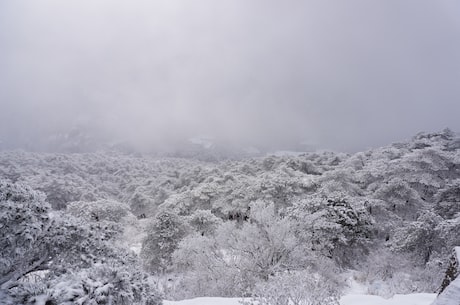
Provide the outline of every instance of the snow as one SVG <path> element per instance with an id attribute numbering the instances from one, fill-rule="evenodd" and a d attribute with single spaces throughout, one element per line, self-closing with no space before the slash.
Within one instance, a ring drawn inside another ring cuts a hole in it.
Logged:
<path id="1" fill-rule="evenodd" d="M 345 294 L 349 294 L 364 295 L 368 293 L 368 287 L 365 285 L 361 283 L 356 280 L 356 277 L 359 276 L 359 272 L 353 270 L 349 270 L 343 275 L 348 277 L 347 278 L 347 288 L 344 292 Z"/>
<path id="2" fill-rule="evenodd" d="M 200 297 L 202 298 L 198 298 L 180 301 L 163 301 L 163 305 L 240 305 L 241 298 L 229 298 L 207 297 Z"/>
<path id="3" fill-rule="evenodd" d="M 340 305 L 433 305 L 460 305 L 456 303 L 433 303 L 437 295 L 432 293 L 418 293 L 403 295 L 397 294 L 390 298 L 386 299 L 380 296 L 366 294 L 369 288 L 355 280 L 356 272 L 352 270 L 347 272 L 348 280 L 348 288 L 340 301 Z M 228 298 L 206 297 L 192 299 L 179 301 L 164 301 L 163 305 L 241 305 L 242 298 Z M 456 280 L 460 291 L 460 278 Z M 460 254 L 460 247 L 456 247 L 457 254 Z"/>
<path id="4" fill-rule="evenodd" d="M 343 296 L 340 301 L 340 305 L 430 305 L 434 300 L 437 294 L 425 293 L 417 293 L 419 294 L 400 295 L 396 295 L 389 299 L 385 299 L 381 297 L 371 295 L 351 294 Z"/>
<path id="5" fill-rule="evenodd" d="M 457 259 L 460 263 L 460 247 L 455 247 L 454 250 L 456 254 L 457 258 Z"/>
<path id="6" fill-rule="evenodd" d="M 378 296 L 358 294 L 348 294 L 341 298 L 340 304 L 343 305 L 430 305 L 434 300 L 437 294 L 423 293 L 417 293 L 419 294 L 400 295 L 396 295 L 389 299 L 385 299 Z M 164 301 L 164 305 L 240 305 L 241 298 L 215 298 L 206 297 L 202 298 L 198 298 L 180 301 Z"/>

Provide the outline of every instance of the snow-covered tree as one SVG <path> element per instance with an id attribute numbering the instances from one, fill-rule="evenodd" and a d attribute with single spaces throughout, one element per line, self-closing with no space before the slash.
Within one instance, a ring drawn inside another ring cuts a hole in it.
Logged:
<path id="1" fill-rule="evenodd" d="M 118 263 L 107 263 L 105 264 L 99 264 L 90 269 L 82 269 L 74 273 L 67 273 L 51 281 L 47 286 L 45 292 L 48 300 L 53 301 L 57 304 L 112 304 L 129 305 L 133 304 L 144 305 L 158 305 L 162 303 L 158 293 L 155 293 L 155 286 L 153 281 L 148 277 L 136 266 L 129 264 L 121 265 Z"/>
<path id="2" fill-rule="evenodd" d="M 186 234 L 188 230 L 185 220 L 176 214 L 167 210 L 165 210 L 158 213 L 150 224 L 147 230 L 147 235 L 142 244 L 142 247 L 140 255 L 147 270 L 154 272 L 166 272 L 171 266 L 172 254 L 177 248 L 180 241 Z"/>
<path id="3" fill-rule="evenodd" d="M 308 269 L 306 270 L 289 272 L 289 271 L 281 273 L 275 276 L 271 276 L 267 281 L 257 283 L 253 293 L 253 297 L 249 300 L 243 302 L 243 305 L 334 305 L 339 305 L 340 289 L 336 279 L 328 278 L 321 274 Z"/>
<path id="4" fill-rule="evenodd" d="M 290 219 L 277 215 L 273 204 L 266 205 L 264 202 L 256 202 L 250 205 L 250 209 L 249 221 L 240 225 L 230 222 L 226 223 L 220 227 L 217 233 L 216 238 L 224 251 L 228 256 L 234 258 L 232 262 L 242 273 L 247 272 L 252 276 L 262 279 L 266 279 L 271 275 L 278 271 L 289 267 L 291 263 L 295 260 L 292 256 L 296 252 L 297 242 L 293 225 Z"/>
<path id="5" fill-rule="evenodd" d="M 249 220 L 242 223 L 227 221 L 218 227 L 214 235 L 206 236 L 199 234 L 190 235 L 181 241 L 173 256 L 175 267 L 187 273 L 184 285 L 189 289 L 189 296 L 208 295 L 240 296 L 249 293 L 254 286 L 256 282 L 266 280 L 279 271 L 297 266 L 303 259 L 304 254 L 297 250 L 298 245 L 292 224 L 289 219 L 277 215 L 272 204 L 267 205 L 261 202 L 256 202 L 251 205 Z"/>
<path id="6" fill-rule="evenodd" d="M 47 240 L 47 236 L 53 223 L 48 214 L 50 205 L 44 201 L 45 196 L 32 190 L 26 186 L 0 181 L 0 247 L 2 250 L 0 256 L 0 288 L 6 290 L 17 286 L 20 279 L 32 272 L 44 269 L 56 254 L 53 250 L 53 245 Z"/>
<path id="7" fill-rule="evenodd" d="M 212 214 L 210 210 L 197 210 L 191 215 L 187 217 L 188 222 L 193 229 L 200 234 L 204 236 L 208 236 L 213 235 L 216 230 L 222 222 L 221 219 Z"/>
<path id="8" fill-rule="evenodd" d="M 89 223 L 58 212 L 51 212 L 49 204 L 44 201 L 44 196 L 23 185 L 0 181 L 0 245 L 2 249 L 0 259 L 0 295 L 5 294 L 17 304 L 45 304 L 63 304 L 80 299 L 80 304 L 111 304 L 111 300 L 124 300 L 122 304 L 144 304 L 148 299 L 151 304 L 159 304 L 158 295 L 145 281 L 133 273 L 130 281 L 126 281 L 123 289 L 108 289 L 118 285 L 120 281 L 119 277 L 109 275 L 138 268 L 136 257 L 124 250 L 113 245 L 112 238 L 118 233 L 109 226 Z M 86 281 L 77 275 L 92 274 L 94 281 L 104 280 L 96 285 L 109 285 L 101 288 L 100 293 L 81 288 L 77 294 L 71 289 L 71 285 L 60 285 L 61 280 L 71 280 L 77 286 Z M 105 270 L 105 275 L 96 270 Z M 137 295 L 138 289 L 145 292 Z"/>
<path id="9" fill-rule="evenodd" d="M 445 219 L 449 219 L 453 218 L 460 213 L 460 179 L 455 179 L 446 185 L 446 187 L 440 190 L 436 196 L 435 211 Z"/>
<path id="10" fill-rule="evenodd" d="M 404 218 L 410 218 L 415 219 L 417 209 L 420 209 L 421 202 L 422 200 L 417 192 L 404 180 L 399 177 L 395 177 L 390 180 L 383 183 L 379 189 L 374 194 L 375 198 L 380 199 L 384 201 L 388 204 L 388 208 L 393 212 L 398 215 L 402 216 Z"/>
<path id="11" fill-rule="evenodd" d="M 351 197 L 334 197 L 330 198 L 314 196 L 297 202 L 288 210 L 288 214 L 298 225 L 297 231 L 301 241 L 313 251 L 333 258 L 342 263 L 348 263 L 353 260 L 355 251 L 360 251 L 369 241 L 374 231 L 373 227 L 374 221 L 368 211 L 365 207 L 365 203 L 363 199 Z"/>
<path id="12" fill-rule="evenodd" d="M 122 203 L 112 200 L 102 199 L 102 200 L 86 202 L 83 201 L 73 202 L 67 205 L 67 210 L 71 215 L 85 219 L 89 221 L 108 221 L 115 222 L 119 223 L 122 219 L 126 217 L 133 216 L 129 210 L 129 207 Z"/>

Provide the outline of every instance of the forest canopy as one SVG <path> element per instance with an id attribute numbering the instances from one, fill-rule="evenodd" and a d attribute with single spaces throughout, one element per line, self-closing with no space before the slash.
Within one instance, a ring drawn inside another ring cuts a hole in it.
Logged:
<path id="1" fill-rule="evenodd" d="M 452 249 L 460 243 L 460 137 L 449 129 L 436 133 L 421 133 L 408 141 L 353 154 L 322 152 L 216 161 L 132 155 L 115 151 L 79 154 L 34 153 L 21 151 L 0 151 L 0 192 L 1 218 L 0 296 L 9 304 L 62 304 L 69 301 L 84 304 L 159 304 L 162 298 L 177 299 L 205 296 L 251 297 L 280 300 L 279 284 L 293 296 L 309 287 L 314 287 L 315 295 L 302 295 L 303 299 L 321 299 L 324 304 L 335 304 L 347 285 L 346 278 L 351 270 L 357 274 L 356 279 L 366 286 L 369 293 L 386 296 L 396 293 L 433 292 L 439 288 Z"/>

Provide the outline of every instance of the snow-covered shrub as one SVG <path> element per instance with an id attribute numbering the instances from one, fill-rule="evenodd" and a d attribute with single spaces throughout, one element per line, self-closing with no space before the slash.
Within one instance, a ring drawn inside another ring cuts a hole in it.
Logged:
<path id="1" fill-rule="evenodd" d="M 399 177 L 395 177 L 390 180 L 383 183 L 380 187 L 374 194 L 375 198 L 385 201 L 388 205 L 389 210 L 405 219 L 414 220 L 415 215 L 417 210 L 420 209 L 421 202 L 422 200 L 417 192 L 412 188 L 408 182 L 403 179 Z"/>
<path id="2" fill-rule="evenodd" d="M 389 249 L 378 248 L 372 251 L 365 262 L 361 265 L 361 281 L 368 287 L 366 291 L 370 294 L 377 295 L 388 298 L 396 294 L 403 294 L 423 292 L 434 292 L 439 284 L 439 279 L 442 274 L 442 270 L 440 267 L 440 262 L 435 262 L 424 265 L 417 264 L 413 254 L 397 253 L 393 252 Z"/>
<path id="3" fill-rule="evenodd" d="M 131 264 L 121 264 L 115 261 L 112 261 L 104 263 L 96 264 L 89 268 L 66 272 L 58 276 L 50 277 L 46 276 L 39 282 L 25 282 L 9 291 L 8 297 L 14 302 L 10 304 L 40 305 L 53 304 L 63 304 L 67 305 L 78 304 L 84 305 L 103 304 L 115 304 L 128 305 L 132 304 L 141 305 L 158 305 L 162 304 L 160 296 L 156 291 L 155 284 L 152 280 L 135 265 Z"/>
<path id="4" fill-rule="evenodd" d="M 109 300 L 118 298 L 118 294 L 122 292 L 122 286 L 116 286 L 123 282 L 123 289 L 132 291 L 125 304 L 137 303 L 144 304 L 144 300 L 136 294 L 139 289 L 155 296 L 157 292 L 141 281 L 142 273 L 136 272 L 137 256 L 113 245 L 113 238 L 119 232 L 101 223 L 88 223 L 83 220 L 74 218 L 61 212 L 50 212 L 49 205 L 42 199 L 45 197 L 25 186 L 1 181 L 0 186 L 0 245 L 2 249 L 0 259 L 0 294 L 6 295 L 18 304 L 46 304 L 67 304 L 62 298 L 54 295 L 54 290 L 62 280 L 71 279 L 74 284 L 65 287 L 72 290 L 63 294 L 75 296 L 72 287 L 80 287 L 86 296 L 86 301 L 79 304 L 110 304 Z M 89 294 L 89 288 L 81 288 L 86 278 L 90 280 L 92 276 L 110 284 L 115 288 L 102 293 L 107 298 L 99 300 L 99 296 Z"/>
<path id="5" fill-rule="evenodd" d="M 460 211 L 460 179 L 456 179 L 450 183 L 436 195 L 436 200 L 435 211 L 445 219 L 450 219 L 455 217 Z"/>
<path id="6" fill-rule="evenodd" d="M 133 214 L 134 214 L 138 216 L 144 214 L 148 212 L 149 208 L 152 208 L 153 204 L 153 199 L 149 197 L 145 194 L 141 192 L 137 191 L 131 196 L 129 200 L 130 208 Z"/>
<path id="7" fill-rule="evenodd" d="M 44 201 L 44 195 L 32 190 L 27 186 L 0 181 L 0 248 L 2 249 L 0 253 L 0 287 L 7 290 L 15 286 L 21 278 L 30 273 L 39 270 L 51 260 L 50 256 L 52 253 L 51 244 L 43 242 L 48 232 L 52 222 L 48 214 L 50 205 Z"/>
<path id="8" fill-rule="evenodd" d="M 221 219 L 217 217 L 208 210 L 197 210 L 191 215 L 187 217 L 188 222 L 193 229 L 197 232 L 204 236 L 204 235 L 208 236 L 213 234 L 221 223 L 223 223 Z"/>
<path id="9" fill-rule="evenodd" d="M 200 234 L 192 234 L 181 241 L 173 256 L 173 261 L 177 272 L 180 272 L 180 279 L 175 284 L 166 294 L 172 298 L 191 298 L 201 296 L 212 296 L 235 297 L 241 296 L 247 294 L 248 288 L 254 285 L 255 276 L 248 270 L 242 270 L 239 261 L 239 257 L 225 250 L 220 242 L 213 237 L 203 236 Z"/>
<path id="10" fill-rule="evenodd" d="M 295 234 L 294 227 L 290 219 L 277 215 L 273 204 L 266 205 L 262 202 L 256 202 L 250 205 L 249 221 L 239 225 L 231 222 L 227 222 L 219 228 L 216 236 L 221 248 L 225 251 L 226 255 L 232 258 L 232 262 L 240 271 L 256 278 L 267 278 L 272 274 L 289 266 L 296 259 L 292 257 L 298 244 Z"/>
<path id="11" fill-rule="evenodd" d="M 155 291 L 153 282 L 143 273 L 132 265 L 118 266 L 113 267 L 109 264 L 99 264 L 90 269 L 82 269 L 75 273 L 66 274 L 50 282 L 46 294 L 57 304 L 80 304 L 84 305 L 101 304 L 113 304 L 128 305 L 132 304 L 147 305 L 157 305 L 162 304 L 161 300 L 157 293 L 151 293 Z"/>
<path id="12" fill-rule="evenodd" d="M 187 225 L 184 219 L 171 211 L 165 210 L 157 214 L 147 229 L 147 235 L 142 244 L 142 247 L 140 255 L 147 270 L 154 272 L 164 272 L 171 267 L 172 255 L 176 249 L 181 239 L 185 236 L 188 231 Z"/>
<path id="13" fill-rule="evenodd" d="M 340 287 L 338 287 L 336 281 L 329 279 L 318 273 L 313 272 L 310 270 L 303 270 L 301 271 L 286 271 L 271 277 L 266 281 L 257 283 L 252 292 L 253 296 L 250 300 L 241 302 L 244 305 L 338 305 L 340 296 Z"/>
<path id="14" fill-rule="evenodd" d="M 438 253 L 442 254 L 446 257 L 450 253 L 451 249 L 455 247 L 460 244 L 460 234 L 457 232 L 460 232 L 460 212 L 454 218 L 442 221 L 436 227 L 434 231 L 433 247 Z"/>
<path id="15" fill-rule="evenodd" d="M 129 208 L 125 204 L 112 200 L 103 199 L 97 201 L 87 202 L 79 201 L 70 203 L 67 207 L 67 211 L 74 216 L 79 217 L 85 219 L 89 221 L 104 221 L 119 222 L 126 216 L 133 215 L 129 212 Z"/>
<path id="16" fill-rule="evenodd" d="M 374 220 L 365 207 L 363 199 L 352 197 L 334 197 L 330 198 L 317 196 L 312 196 L 297 202 L 288 210 L 288 214 L 297 225 L 297 230 L 300 240 L 308 248 L 315 252 L 320 253 L 325 256 L 335 259 L 342 264 L 349 264 L 354 261 L 355 256 L 357 252 L 364 251 L 373 233 Z"/>
<path id="17" fill-rule="evenodd" d="M 225 222 L 218 227 L 214 235 L 191 234 L 181 241 L 173 255 L 174 263 L 178 271 L 184 272 L 187 276 L 183 279 L 181 292 L 190 291 L 188 297 L 208 295 L 223 296 L 240 296 L 248 294 L 257 282 L 268 279 L 273 274 L 299 264 L 304 260 L 305 254 L 297 250 L 297 242 L 293 226 L 290 219 L 280 216 L 275 213 L 273 204 L 267 205 L 261 202 L 252 203 L 248 221 L 241 223 L 230 221 Z"/>

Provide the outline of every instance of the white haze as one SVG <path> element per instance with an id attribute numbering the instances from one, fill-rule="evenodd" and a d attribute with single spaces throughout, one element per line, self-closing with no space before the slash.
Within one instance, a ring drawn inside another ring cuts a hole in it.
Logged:
<path id="1" fill-rule="evenodd" d="M 423 130 L 460 129 L 460 2 L 453 0 L 378 0 L 285 1 L 263 0 L 166 0 L 142 1 L 98 0 L 60 1 L 56 0 L 16 1 L 0 2 L 0 139 L 7 148 L 43 141 L 49 134 L 62 133 L 83 125 L 91 134 L 125 141 L 144 149 L 164 145 L 171 145 L 197 135 L 205 135 L 228 143 L 284 149 L 296 147 L 301 141 L 323 148 L 352 151 L 403 139 Z"/>

